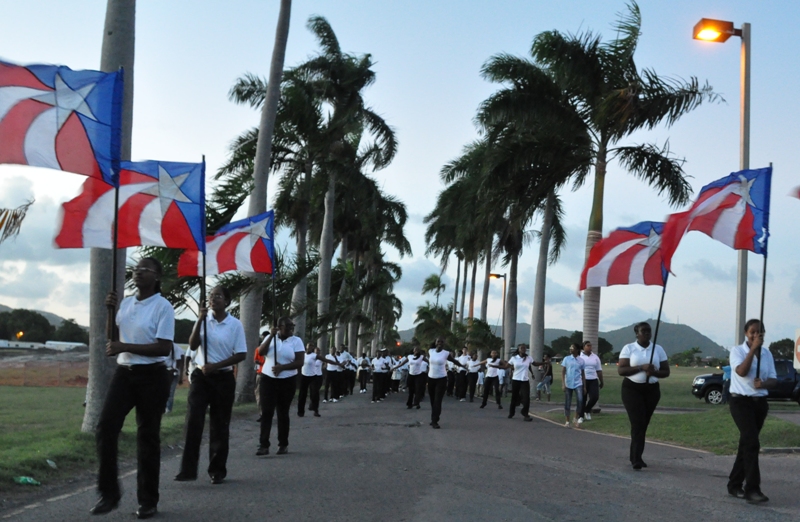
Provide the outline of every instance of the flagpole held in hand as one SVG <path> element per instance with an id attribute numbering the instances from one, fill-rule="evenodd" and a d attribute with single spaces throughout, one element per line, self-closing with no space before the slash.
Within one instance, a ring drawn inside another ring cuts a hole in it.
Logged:
<path id="1" fill-rule="evenodd" d="M 208 306 L 206 294 L 206 256 L 204 252 L 202 255 L 202 269 L 203 271 L 201 287 L 201 302 L 200 307 Z M 204 365 L 208 363 L 206 358 L 207 352 L 207 314 L 203 319 L 203 343 L 198 347 L 202 349 L 203 363 Z"/>
<path id="2" fill-rule="evenodd" d="M 649 364 L 651 365 L 653 364 L 654 354 L 656 350 L 656 346 L 657 339 L 660 323 L 660 319 L 662 314 L 663 306 L 667 283 L 667 278 L 665 277 L 660 303 L 654 335 L 653 342 L 653 347 L 651 351 L 650 359 Z M 649 384 L 649 375 L 646 380 Z"/>
<path id="3" fill-rule="evenodd" d="M 762 278 L 761 304 L 760 309 L 760 314 L 759 318 L 761 326 L 762 337 L 765 331 L 764 324 L 765 291 L 767 268 L 767 249 L 768 233 L 764 235 L 763 255 L 764 259 Z M 760 378 L 760 371 L 761 355 L 760 350 L 757 355 L 756 378 Z M 771 194 L 767 196 L 767 204 L 770 201 Z M 770 172 L 772 168 L 772 162 L 770 162 Z"/>
<path id="4" fill-rule="evenodd" d="M 113 234 L 112 255 L 112 285 L 111 290 L 115 295 L 117 291 L 117 278 L 116 278 L 118 263 L 118 253 L 117 249 L 118 241 L 118 233 L 119 187 L 119 182 L 117 182 L 114 188 L 114 212 L 112 234 Z M 113 342 L 118 340 L 118 332 L 115 320 L 115 306 L 108 306 L 107 319 L 107 332 L 109 336 L 109 340 Z M 118 170 L 116 175 L 119 176 Z M 117 301 L 119 304 L 119 297 Z"/>

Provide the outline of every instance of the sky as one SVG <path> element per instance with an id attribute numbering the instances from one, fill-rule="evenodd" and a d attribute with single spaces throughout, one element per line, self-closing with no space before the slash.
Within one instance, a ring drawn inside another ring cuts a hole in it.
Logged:
<path id="1" fill-rule="evenodd" d="M 425 256 L 423 217 L 431 211 L 442 187 L 438 171 L 479 135 L 473 121 L 478 105 L 500 87 L 481 78 L 480 67 L 496 53 L 528 55 L 534 35 L 549 30 L 575 34 L 590 30 L 609 40 L 615 36 L 611 26 L 625 8 L 623 0 L 536 0 L 342 1 L 294 0 L 285 66 L 294 66 L 314 54 L 318 46 L 305 25 L 310 15 L 322 15 L 330 22 L 345 53 L 372 54 L 377 80 L 365 93 L 366 102 L 395 129 L 400 146 L 393 164 L 374 175 L 383 189 L 406 203 L 410 218 L 405 231 L 414 253 L 402 259 L 389 248 L 387 257 L 402 264 L 403 277 L 395 289 L 405 308 L 398 328 L 412 328 L 416 307 L 433 298 L 419 294 L 424 278 L 441 270 L 441 260 Z M 751 168 L 773 165 L 771 232 L 765 311 L 768 341 L 793 336 L 800 325 L 800 262 L 798 258 L 800 201 L 786 196 L 800 181 L 796 158 L 800 109 L 800 39 L 790 37 L 800 16 L 800 3 L 777 0 L 641 0 L 642 33 L 635 56 L 638 65 L 664 76 L 708 82 L 725 101 L 701 106 L 672 126 L 635 134 L 619 144 L 664 143 L 681 159 L 695 193 L 704 185 L 739 169 L 739 96 L 740 39 L 735 37 L 720 45 L 692 40 L 692 26 L 702 17 L 752 24 Z M 205 154 L 210 174 L 225 161 L 231 140 L 260 121 L 257 111 L 230 103 L 227 94 L 234 81 L 246 72 L 267 77 L 279 7 L 278 0 L 173 0 L 139 3 L 137 13 L 132 160 L 198 161 Z M 0 208 L 14 207 L 36 198 L 17 240 L 0 245 L 0 303 L 8 306 L 46 310 L 88 325 L 89 251 L 52 248 L 59 205 L 77 195 L 83 177 L 40 169 L 1 165 L 0 170 Z M 105 5 L 103 0 L 0 0 L 0 59 L 20 63 L 54 63 L 85 70 L 99 68 Z M 735 341 L 736 252 L 696 231 L 686 235 L 675 256 L 663 311 L 664 320 L 686 324 L 728 347 Z M 547 270 L 546 327 L 582 330 L 582 303 L 576 292 L 583 261 L 593 179 L 581 188 L 562 191 L 568 240 L 562 259 Z M 607 170 L 603 233 L 644 220 L 660 221 L 678 209 L 612 161 Z M 599 329 L 606 332 L 657 315 L 661 288 L 634 285 L 603 288 Z M 518 322 L 530 322 L 538 244 L 526 246 L 520 261 Z M 759 314 L 763 257 L 749 254 L 747 316 Z M 488 321 L 501 322 L 502 282 L 491 282 Z M 444 275 L 450 301 L 457 268 L 453 257 Z M 286 233 L 280 233 L 279 247 L 291 242 Z M 272 179 L 267 198 L 273 199 L 275 184 Z"/>

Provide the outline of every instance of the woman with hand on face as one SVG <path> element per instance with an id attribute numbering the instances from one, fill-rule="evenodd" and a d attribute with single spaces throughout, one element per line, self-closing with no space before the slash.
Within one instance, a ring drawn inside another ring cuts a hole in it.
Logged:
<path id="1" fill-rule="evenodd" d="M 667 378 L 670 374 L 668 358 L 662 346 L 651 344 L 651 327 L 646 321 L 634 325 L 636 342 L 625 345 L 621 351 L 618 364 L 618 374 L 624 377 L 621 390 L 621 397 L 629 418 L 631 428 L 630 461 L 634 470 L 640 470 L 648 466 L 642 460 L 647 428 L 660 399 L 659 378 Z"/>
<path id="2" fill-rule="evenodd" d="M 737 455 L 729 477 L 727 488 L 730 495 L 744 499 L 753 504 L 765 502 L 769 500 L 760 490 L 760 473 L 758 457 L 760 448 L 759 435 L 769 410 L 766 398 L 769 390 L 777 385 L 777 376 L 773 357 L 770 351 L 763 347 L 765 329 L 759 319 L 751 319 L 745 325 L 745 343 L 731 348 L 730 357 L 731 377 L 729 406 L 732 417 L 740 433 Z M 760 358 L 760 365 L 756 361 Z"/>
<path id="3" fill-rule="evenodd" d="M 444 339 L 439 337 L 428 353 L 429 368 L 428 373 L 428 391 L 432 408 L 431 417 L 431 425 L 435 430 L 440 428 L 438 422 L 440 418 L 442 406 L 442 401 L 446 391 L 447 385 L 447 365 L 448 361 L 462 368 L 466 368 L 454 358 L 451 352 L 445 349 Z"/>
<path id="4" fill-rule="evenodd" d="M 260 429 L 259 447 L 256 456 L 269 455 L 270 435 L 273 417 L 277 409 L 278 437 L 278 455 L 288 454 L 288 441 L 290 425 L 290 407 L 296 391 L 296 375 L 304 363 L 305 351 L 302 340 L 293 335 L 294 324 L 289 317 L 280 317 L 277 327 L 271 329 L 270 334 L 258 348 L 259 353 L 267 359 L 263 366 L 260 392 L 261 396 L 262 419 Z"/>
<path id="5" fill-rule="evenodd" d="M 222 285 L 212 289 L 207 298 L 213 314 L 208 318 L 208 308 L 201 308 L 198 319 L 189 338 L 190 349 L 197 353 L 194 360 L 196 367 L 191 376 L 186 423 L 186 439 L 179 473 L 175 477 L 176 481 L 196 481 L 200 450 L 206 411 L 209 410 L 209 458 L 208 473 L 213 484 L 222 484 L 227 474 L 226 466 L 229 449 L 229 434 L 231 414 L 235 396 L 235 381 L 233 366 L 244 360 L 247 352 L 244 330 L 240 321 L 225 311 L 232 301 L 229 290 Z"/>
<path id="6" fill-rule="evenodd" d="M 165 364 L 172 350 L 175 324 L 173 306 L 159 293 L 163 267 L 157 259 L 147 257 L 141 259 L 133 270 L 133 280 L 137 290 L 136 295 L 123 299 L 116 314 L 116 324 L 119 330 L 119 341 L 108 341 L 106 349 L 107 356 L 116 356 L 118 365 L 108 389 L 96 432 L 96 440 L 99 464 L 98 481 L 99 500 L 90 512 L 94 515 L 105 514 L 117 508 L 121 493 L 118 477 L 118 440 L 125 418 L 132 408 L 136 408 L 137 436 L 137 495 L 139 506 L 135 514 L 141 520 L 156 515 L 159 496 L 160 459 L 160 425 L 168 398 L 172 374 Z M 111 292 L 106 299 L 106 306 L 116 308 L 118 302 L 116 294 Z"/>

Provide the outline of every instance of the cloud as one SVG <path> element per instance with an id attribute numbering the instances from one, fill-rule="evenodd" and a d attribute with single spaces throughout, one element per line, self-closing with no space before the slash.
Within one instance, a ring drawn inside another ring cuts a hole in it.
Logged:
<path id="1" fill-rule="evenodd" d="M 34 263 L 26 263 L 22 270 L 9 263 L 3 263 L 0 278 L 0 296 L 15 298 L 27 302 L 35 302 L 39 300 L 48 298 L 61 281 L 58 276 L 50 272 L 42 270 Z"/>
<path id="2" fill-rule="evenodd" d="M 790 297 L 793 302 L 800 305 L 800 271 L 795 270 L 795 276 L 790 289 Z"/>
<path id="3" fill-rule="evenodd" d="M 642 321 L 650 318 L 651 313 L 632 305 L 628 305 L 616 309 L 607 315 L 603 314 L 600 319 L 603 330 L 611 330 L 630 325 L 636 322 Z"/>
<path id="4" fill-rule="evenodd" d="M 686 271 L 690 277 L 704 281 L 710 281 L 730 283 L 735 283 L 737 278 L 738 269 L 737 265 L 720 266 L 706 259 L 698 259 L 693 263 L 685 266 Z M 748 282 L 756 282 L 761 280 L 757 272 L 748 266 Z"/>

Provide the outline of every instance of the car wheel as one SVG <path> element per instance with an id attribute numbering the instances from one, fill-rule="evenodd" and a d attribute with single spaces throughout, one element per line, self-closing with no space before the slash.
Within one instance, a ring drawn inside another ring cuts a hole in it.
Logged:
<path id="1" fill-rule="evenodd" d="M 718 405 L 722 403 L 723 395 L 721 388 L 710 388 L 707 392 L 705 396 L 705 401 L 711 404 Z"/>

